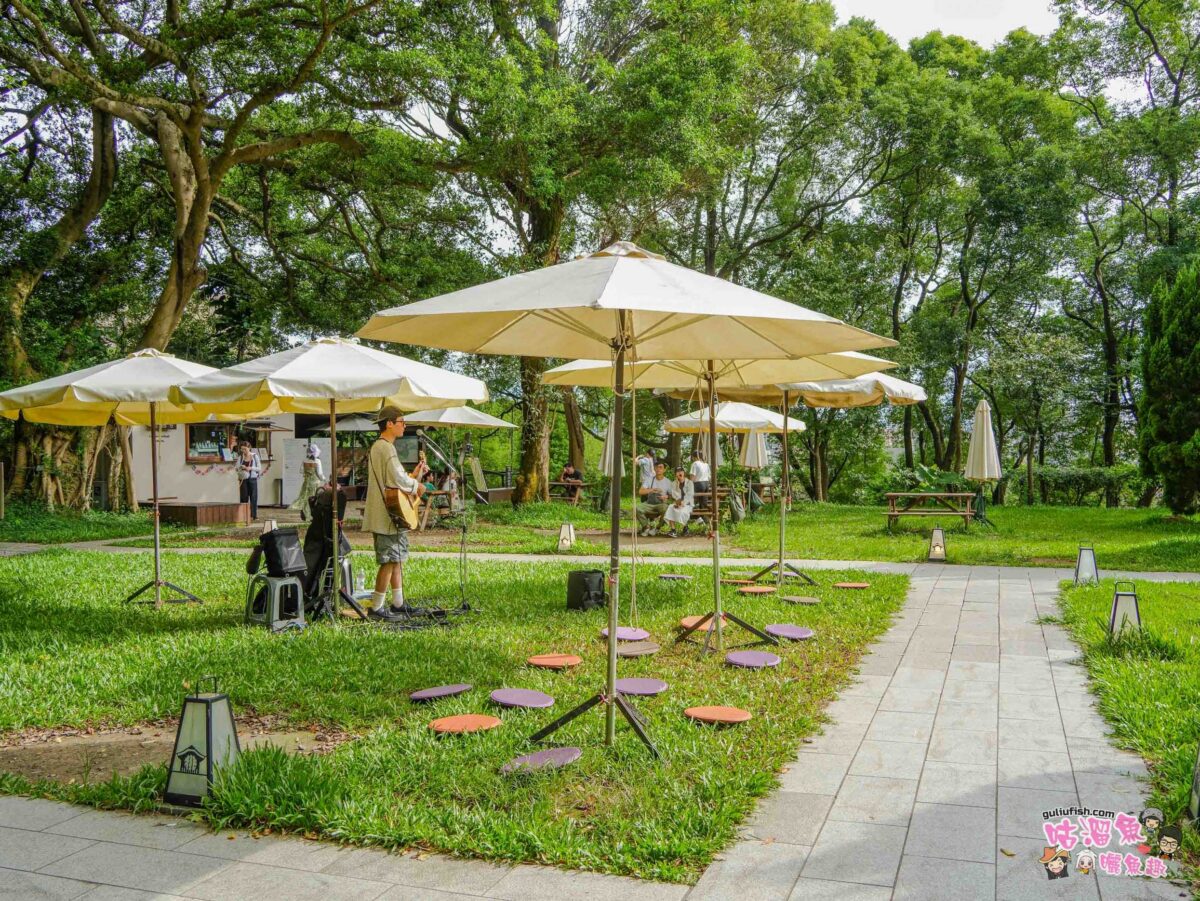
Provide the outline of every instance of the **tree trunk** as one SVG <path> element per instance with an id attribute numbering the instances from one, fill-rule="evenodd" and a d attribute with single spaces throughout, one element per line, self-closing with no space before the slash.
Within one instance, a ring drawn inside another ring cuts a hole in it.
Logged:
<path id="1" fill-rule="evenodd" d="M 125 508 L 131 512 L 138 512 L 139 506 L 133 472 L 133 459 L 131 450 L 130 427 L 118 427 L 119 439 L 121 447 L 121 461 L 123 481 Z"/>
<path id="2" fill-rule="evenodd" d="M 198 193 L 185 233 L 175 240 L 172 259 L 162 288 L 139 342 L 139 347 L 165 350 L 181 320 L 191 296 L 207 280 L 207 270 L 202 266 L 201 254 L 207 231 L 207 224 L 211 203 Z"/>
<path id="3" fill-rule="evenodd" d="M 913 421 L 911 405 L 906 405 L 903 410 L 903 438 L 904 464 L 907 469 L 913 469 L 915 464 L 913 436 Z"/>
<path id="4" fill-rule="evenodd" d="M 1039 425 L 1038 434 L 1038 464 L 1040 468 L 1045 466 L 1045 433 Z M 1045 478 L 1039 475 L 1039 488 L 1041 504 L 1049 504 L 1048 487 Z"/>
<path id="5" fill-rule="evenodd" d="M 92 164 L 88 180 L 82 192 L 73 205 L 67 209 L 55 224 L 28 236 L 21 243 L 13 260 L 0 270 L 0 358 L 3 362 L 3 372 L 13 381 L 28 381 L 36 375 L 27 355 L 21 336 L 22 319 L 30 296 L 45 273 L 61 262 L 94 221 L 110 196 L 117 174 L 117 163 L 114 121 L 109 113 L 92 110 Z"/>
<path id="6" fill-rule="evenodd" d="M 563 402 L 564 417 L 568 436 L 568 458 L 579 472 L 583 472 L 585 463 L 584 446 L 584 431 L 577 399 L 574 391 L 571 387 L 562 386 L 560 390 Z"/>
<path id="7" fill-rule="evenodd" d="M 1034 441 L 1034 436 L 1032 432 L 1027 437 L 1026 458 L 1026 501 L 1027 505 L 1032 506 L 1033 502 L 1034 465 L 1033 461 Z"/>

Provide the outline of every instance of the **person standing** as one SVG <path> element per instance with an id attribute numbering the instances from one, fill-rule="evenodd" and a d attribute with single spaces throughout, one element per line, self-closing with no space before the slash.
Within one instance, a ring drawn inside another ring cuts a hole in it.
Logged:
<path id="1" fill-rule="evenodd" d="M 376 560 L 379 566 L 368 614 L 372 619 L 389 620 L 407 614 L 403 583 L 403 566 L 409 557 L 407 524 L 396 522 L 387 508 L 384 488 L 395 488 L 410 496 L 415 504 L 425 490 L 422 481 L 425 474 L 423 461 L 419 463 L 411 475 L 406 473 L 399 459 L 394 443 L 405 432 L 405 422 L 401 411 L 393 406 L 385 406 L 378 415 L 379 436 L 370 449 L 368 461 L 368 488 L 362 529 L 372 533 Z M 388 587 L 392 589 L 390 610 L 386 605 Z"/>
<path id="2" fill-rule="evenodd" d="M 258 513 L 258 482 L 262 472 L 262 465 L 260 456 L 256 449 L 252 448 L 247 440 L 243 439 L 239 444 L 239 449 L 236 470 L 239 481 L 239 496 L 241 503 L 249 503 L 251 519 L 257 519 Z"/>
<path id="3" fill-rule="evenodd" d="M 636 459 L 639 469 L 640 478 L 639 487 L 646 487 L 654 479 L 656 464 L 655 458 L 652 452 L 648 450 L 644 450 Z"/>
<path id="4" fill-rule="evenodd" d="M 694 492 L 708 493 L 711 489 L 711 471 L 709 465 L 704 459 L 703 452 L 698 449 L 693 452 L 693 460 L 690 470 L 690 477 L 693 483 Z"/>
<path id="5" fill-rule="evenodd" d="M 300 511 L 301 519 L 306 521 L 309 501 L 324 481 L 323 469 L 320 457 L 320 449 L 314 444 L 310 443 L 306 450 L 306 457 L 302 465 L 303 480 L 297 496 L 288 509 Z"/>

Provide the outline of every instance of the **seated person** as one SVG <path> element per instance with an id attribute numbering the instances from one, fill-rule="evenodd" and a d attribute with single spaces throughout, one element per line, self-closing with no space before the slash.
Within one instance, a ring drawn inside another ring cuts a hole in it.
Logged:
<path id="1" fill-rule="evenodd" d="M 665 476 L 665 463 L 656 463 L 654 470 L 654 476 L 647 482 L 643 482 L 638 494 L 642 499 L 637 506 L 637 519 L 641 530 L 639 534 L 647 536 L 653 533 L 659 525 L 667 511 L 670 500 L 671 483 Z"/>
<path id="2" fill-rule="evenodd" d="M 571 499 L 577 499 L 582 483 L 581 473 L 576 468 L 572 462 L 568 461 L 562 469 L 558 481 L 565 483 L 564 488 L 564 496 Z"/>
<path id="3" fill-rule="evenodd" d="M 664 519 L 669 525 L 671 537 L 675 538 L 682 537 L 686 532 L 686 527 L 691 515 L 694 504 L 694 486 L 683 466 L 675 469 L 675 480 L 671 483 L 670 494 L 671 502 L 664 515 Z"/>
<path id="4" fill-rule="evenodd" d="M 457 473 L 452 469 L 448 469 L 442 478 L 440 484 L 440 490 L 446 492 L 446 495 L 438 497 L 438 506 L 454 510 L 458 510 L 458 488 Z"/>

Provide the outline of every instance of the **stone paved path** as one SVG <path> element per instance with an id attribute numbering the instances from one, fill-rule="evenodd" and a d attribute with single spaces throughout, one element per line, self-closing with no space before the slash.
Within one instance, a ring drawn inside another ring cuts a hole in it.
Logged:
<path id="1" fill-rule="evenodd" d="M 508 867 L 431 855 L 422 858 L 286 838 L 251 839 L 243 833 L 214 833 L 178 819 L 93 811 L 52 802 L 0 796 L 0 899 L 56 898 L 121 899 L 367 899 L 448 901 L 485 897 L 516 901 L 718 899 L 798 901 L 1032 899 L 1059 897 L 1092 901 L 1187 897 L 1186 891 L 1165 882 L 1079 876 L 1048 883 L 1035 859 L 1043 844 L 1040 810 L 1072 804 L 1136 811 L 1143 804 L 1142 760 L 1111 748 L 1065 630 L 1036 620 L 1055 611 L 1060 570 L 834 562 L 841 566 L 911 573 L 911 589 L 900 617 L 863 660 L 859 677 L 828 710 L 834 723 L 800 750 L 781 783 L 693 889 L 530 866 Z M 1138 578 L 1196 579 L 1190 574 L 1138 574 Z M 706 562 L 682 557 L 673 564 Z"/>

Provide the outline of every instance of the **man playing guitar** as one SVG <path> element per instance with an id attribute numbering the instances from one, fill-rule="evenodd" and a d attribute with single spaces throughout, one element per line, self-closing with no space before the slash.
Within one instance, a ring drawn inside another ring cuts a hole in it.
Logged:
<path id="1" fill-rule="evenodd" d="M 408 559 L 408 531 L 412 526 L 409 516 L 424 490 L 422 483 L 427 467 L 422 457 L 411 475 L 405 473 L 393 442 L 406 431 L 402 412 L 394 406 L 385 406 L 376 417 L 380 436 L 371 447 L 369 457 L 367 499 L 364 513 L 363 530 L 373 533 L 376 560 L 379 566 L 368 615 L 373 619 L 390 620 L 406 614 L 403 584 L 403 565 Z M 386 607 L 386 591 L 391 586 L 391 607 Z"/>

